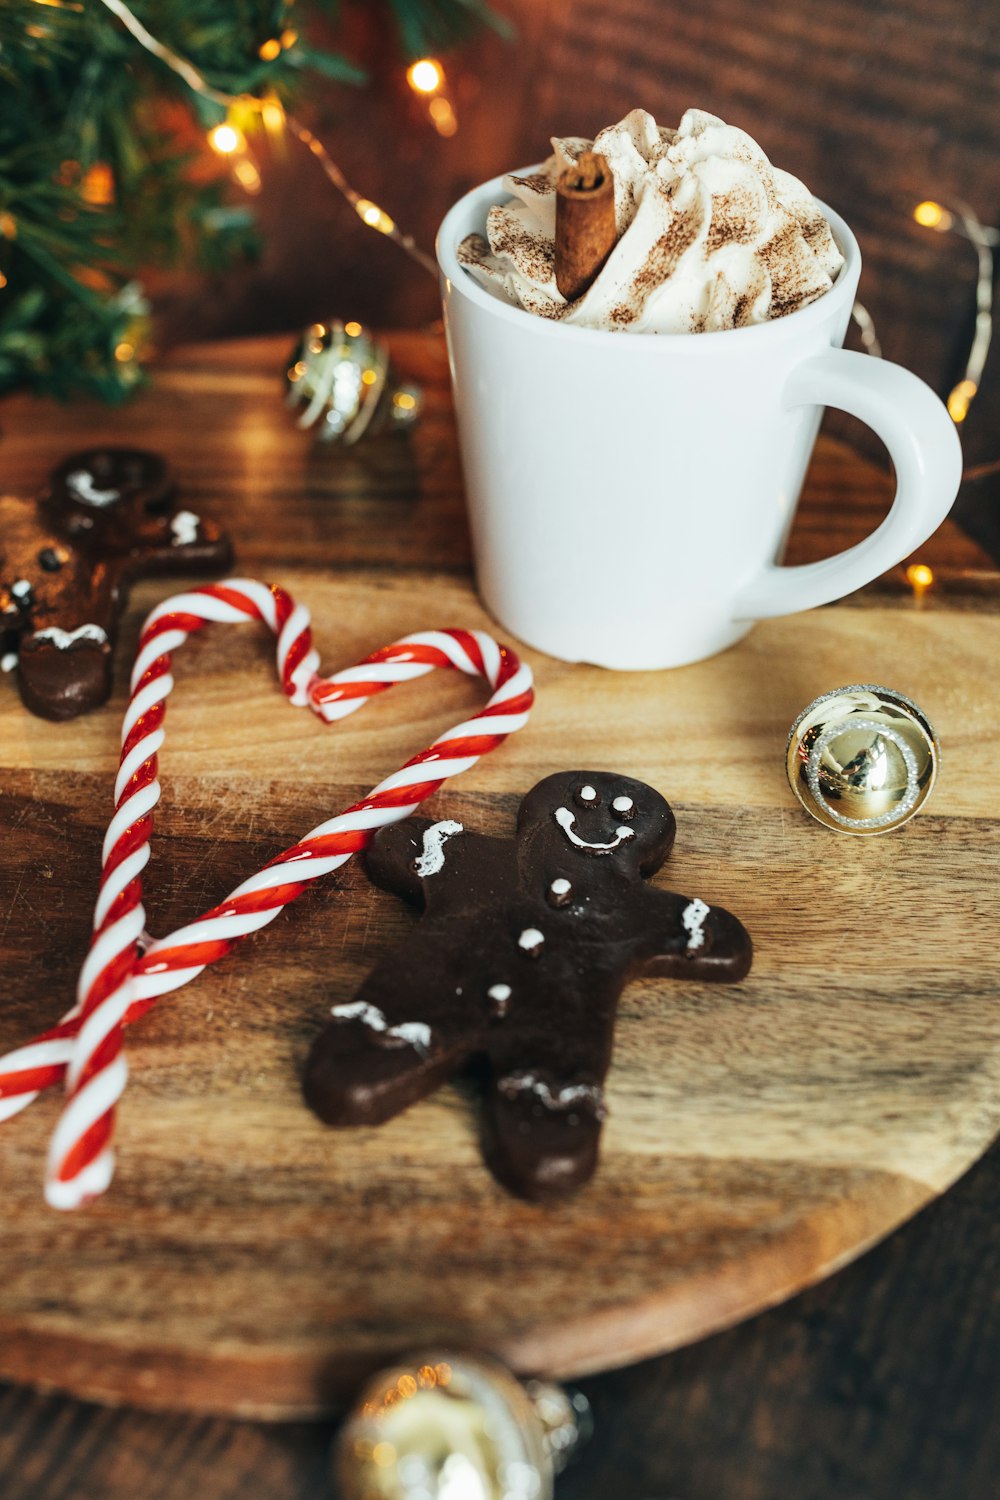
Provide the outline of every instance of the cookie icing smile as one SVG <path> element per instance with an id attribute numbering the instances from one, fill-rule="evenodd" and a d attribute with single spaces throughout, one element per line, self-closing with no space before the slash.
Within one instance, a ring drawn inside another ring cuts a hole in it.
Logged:
<path id="1" fill-rule="evenodd" d="M 588 842 L 577 835 L 573 827 L 575 816 L 566 806 L 560 806 L 553 811 L 555 819 L 569 840 L 578 847 L 599 853 L 612 852 L 628 840 L 635 836 L 633 829 L 623 826 L 616 829 L 616 836 L 613 841 L 605 843 Z"/>

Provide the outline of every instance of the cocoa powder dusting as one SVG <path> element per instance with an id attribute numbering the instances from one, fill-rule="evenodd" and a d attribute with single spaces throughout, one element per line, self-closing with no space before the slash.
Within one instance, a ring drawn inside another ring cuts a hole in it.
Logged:
<path id="1" fill-rule="evenodd" d="M 733 327 L 739 327 L 746 326 L 751 308 L 755 299 L 751 293 L 744 292 L 737 297 L 733 310 Z"/>
<path id="2" fill-rule="evenodd" d="M 552 241 L 526 230 L 510 217 L 491 209 L 488 221 L 488 227 L 491 249 L 496 256 L 507 256 L 522 275 L 535 282 L 547 283 L 553 278 L 554 246 Z"/>
<path id="3" fill-rule="evenodd" d="M 460 264 L 470 266 L 478 264 L 488 257 L 490 253 L 489 243 L 481 234 L 471 234 L 459 243 L 457 254 L 457 258 Z"/>
<path id="4" fill-rule="evenodd" d="M 673 275 L 680 260 L 698 237 L 701 221 L 701 215 L 693 210 L 683 216 L 676 218 L 670 228 L 653 245 L 641 267 L 634 276 L 625 297 L 606 314 L 608 321 L 614 328 L 623 329 L 635 322 L 641 315 L 649 296 Z"/>
<path id="5" fill-rule="evenodd" d="M 732 317 L 733 327 L 740 327 L 749 326 L 753 323 L 752 314 L 754 306 L 758 299 L 767 290 L 767 282 L 764 273 L 760 272 L 754 279 L 751 285 L 741 294 L 737 296 L 733 309 Z"/>
<path id="6" fill-rule="evenodd" d="M 774 318 L 781 317 L 814 300 L 828 288 L 829 279 L 816 265 L 811 254 L 806 256 L 798 224 L 792 219 L 759 249 L 759 255 L 771 278 L 771 303 L 769 317 Z"/>
<path id="7" fill-rule="evenodd" d="M 537 173 L 526 176 L 511 175 L 509 180 L 514 186 L 542 196 L 553 192 L 555 187 L 555 178 L 544 168 Z"/>
<path id="8" fill-rule="evenodd" d="M 826 251 L 832 238 L 825 217 L 817 210 L 813 210 L 803 205 L 795 204 L 790 209 L 806 242 L 813 251 L 818 254 Z"/>
<path id="9" fill-rule="evenodd" d="M 637 306 L 621 303 L 612 308 L 607 315 L 610 322 L 618 329 L 622 329 L 633 323 L 638 315 L 638 310 Z"/>
<path id="10" fill-rule="evenodd" d="M 758 197 L 747 189 L 734 189 L 724 195 L 713 195 L 711 201 L 711 217 L 706 242 L 706 252 L 710 253 L 729 244 L 749 244 L 753 242 L 760 230 L 760 205 Z"/>

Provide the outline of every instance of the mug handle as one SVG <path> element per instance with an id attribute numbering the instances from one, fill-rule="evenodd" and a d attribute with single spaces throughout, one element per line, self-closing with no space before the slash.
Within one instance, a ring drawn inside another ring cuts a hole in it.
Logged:
<path id="1" fill-rule="evenodd" d="M 891 510 L 875 531 L 853 547 L 822 561 L 796 566 L 768 565 L 738 594 L 733 612 L 735 619 L 763 619 L 819 606 L 857 590 L 892 567 L 926 540 L 946 517 L 958 492 L 962 470 L 962 451 L 957 431 L 942 402 L 921 379 L 899 366 L 857 352 L 833 349 L 803 361 L 790 375 L 784 391 L 784 406 L 815 405 L 833 406 L 861 419 L 883 440 L 896 470 L 896 493 Z"/>

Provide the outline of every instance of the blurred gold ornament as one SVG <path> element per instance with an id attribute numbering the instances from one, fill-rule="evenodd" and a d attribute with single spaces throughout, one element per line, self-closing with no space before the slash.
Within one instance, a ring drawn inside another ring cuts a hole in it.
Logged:
<path id="1" fill-rule="evenodd" d="M 313 428 L 319 441 L 352 445 L 367 432 L 406 427 L 418 420 L 422 406 L 422 393 L 416 384 L 395 382 L 386 345 L 357 321 L 330 320 L 307 328 L 293 354 L 287 370 L 287 404 L 298 411 L 297 423 L 301 428 Z"/>
<path id="2" fill-rule="evenodd" d="M 848 833 L 868 835 L 891 831 L 910 819 L 929 797 L 935 781 L 941 753 L 931 724 L 916 704 L 895 690 L 873 685 L 852 685 L 821 695 L 799 714 L 790 731 L 786 755 L 786 771 L 790 785 L 806 811 L 829 828 Z"/>
<path id="3" fill-rule="evenodd" d="M 554 1477 L 590 1429 L 590 1407 L 584 1398 L 547 1383 L 531 1381 L 523 1385 L 501 1365 L 480 1355 L 433 1351 L 417 1354 L 384 1371 L 367 1384 L 343 1426 L 334 1455 L 335 1480 L 343 1500 L 551 1500 Z"/>

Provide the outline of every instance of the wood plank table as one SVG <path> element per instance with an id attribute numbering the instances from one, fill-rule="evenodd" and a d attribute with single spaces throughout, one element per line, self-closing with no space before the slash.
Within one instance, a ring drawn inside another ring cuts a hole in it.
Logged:
<path id="1" fill-rule="evenodd" d="M 945 1189 L 997 1130 L 996 781 L 996 565 L 947 523 L 921 553 L 936 581 L 918 601 L 901 569 L 839 606 L 763 626 L 725 656 L 674 674 L 607 674 L 530 654 L 540 699 L 530 728 L 432 804 L 493 831 L 508 825 L 521 791 L 562 765 L 613 765 L 662 787 L 678 809 L 680 838 L 663 883 L 703 891 L 740 913 L 759 941 L 756 969 L 739 991 L 635 985 L 622 1008 L 603 1171 L 575 1205 L 544 1213 L 506 1200 L 480 1167 L 468 1098 L 449 1090 L 382 1131 L 332 1137 L 301 1109 L 294 1075 L 321 1018 L 411 920 L 352 867 L 152 1018 L 129 1039 L 135 1074 L 122 1116 L 120 1174 L 107 1200 L 66 1221 L 39 1207 L 37 1185 L 52 1107 L 39 1104 L 0 1138 L 5 1210 L 0 1241 L 0 1374 L 140 1407 L 289 1417 L 323 1412 L 389 1351 L 425 1338 L 458 1337 L 498 1349 L 520 1368 L 575 1374 L 622 1364 L 706 1336 L 829 1273 Z M 974 1386 L 997 1375 L 976 1331 L 997 1309 L 981 1259 L 997 1252 L 984 1204 L 996 1182 L 989 1166 L 853 1270 L 784 1309 L 648 1365 L 592 1380 L 600 1435 L 561 1493 L 598 1497 L 628 1474 L 635 1496 L 978 1494 L 998 1455 Z M 445 623 L 491 626 L 473 597 L 443 347 L 434 335 L 396 336 L 397 364 L 427 388 L 427 414 L 414 434 L 323 454 L 310 449 L 279 405 L 283 342 L 266 340 L 179 350 L 126 412 L 9 401 L 4 413 L 4 486 L 30 493 L 65 452 L 106 440 L 158 448 L 177 468 L 188 508 L 221 520 L 234 532 L 241 572 L 281 580 L 312 607 L 325 666 L 338 666 L 407 630 Z M 165 802 L 148 891 L 151 925 L 166 931 L 394 766 L 470 706 L 469 686 L 447 679 L 392 695 L 339 732 L 296 721 L 269 681 L 267 642 L 220 630 L 186 648 L 163 758 Z M 0 815 L 6 832 L 0 908 L 6 987 L 0 1045 L 13 1046 L 63 1006 L 85 940 L 128 654 L 143 614 L 165 588 L 144 585 L 131 601 L 114 705 L 64 731 L 27 718 L 7 682 L 0 700 Z M 10 1386 L 0 1408 L 0 1492 L 6 1497 L 322 1495 L 327 1424 L 264 1426 L 96 1408 Z M 947 770 L 927 812 L 892 839 L 838 840 L 803 818 L 782 781 L 783 736 L 796 710 L 824 688 L 873 677 L 914 694 L 940 726 Z M 822 438 L 791 547 L 791 561 L 825 555 L 868 531 L 888 504 L 889 482 L 838 440 Z M 916 1403 L 894 1426 L 879 1379 L 883 1342 L 913 1337 L 911 1309 L 931 1304 L 918 1376 L 899 1356 L 888 1389 Z M 926 1415 L 939 1386 L 976 1440 L 958 1465 L 954 1426 L 929 1450 Z M 951 1201 L 968 1202 L 969 1247 L 948 1244 Z M 968 1290 L 950 1325 L 932 1307 L 958 1278 Z M 793 1412 L 826 1424 L 816 1443 L 789 1423 Z"/>

